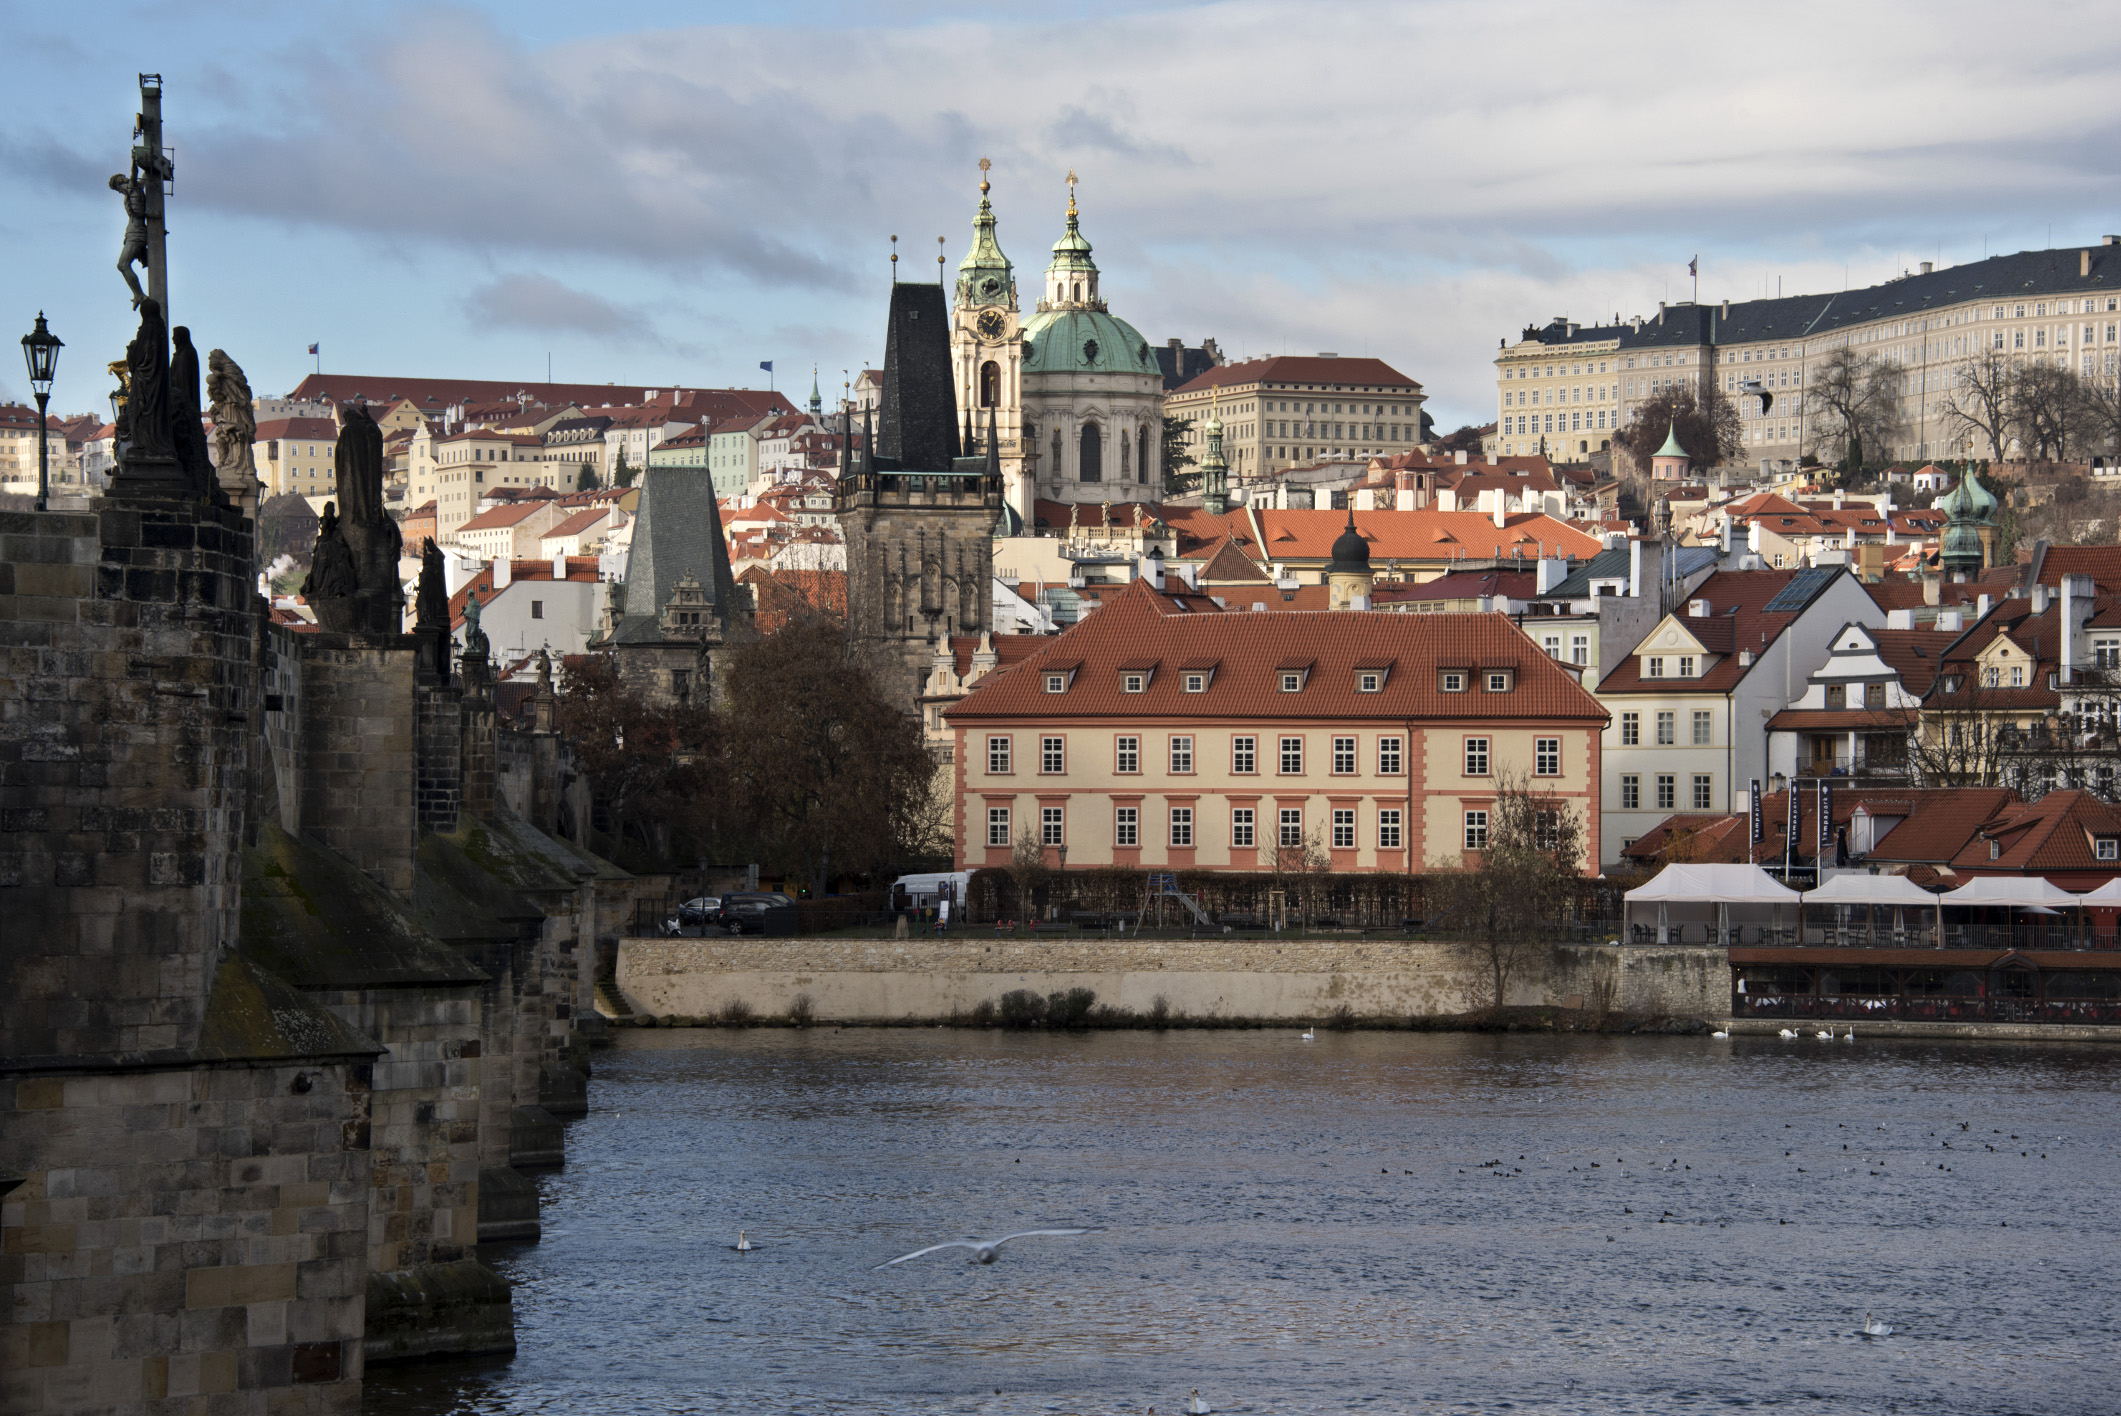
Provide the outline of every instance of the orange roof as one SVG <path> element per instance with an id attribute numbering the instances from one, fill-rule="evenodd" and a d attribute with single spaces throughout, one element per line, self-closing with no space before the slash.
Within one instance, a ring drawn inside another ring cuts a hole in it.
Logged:
<path id="1" fill-rule="evenodd" d="M 1785 612 L 1768 613 L 1763 607 L 1797 576 L 1796 570 L 1720 572 L 1711 575 L 1689 598 L 1708 601 L 1711 613 L 1704 617 L 1681 616 L 1682 627 L 1718 658 L 1698 678 L 1644 678 L 1641 657 L 1632 653 L 1623 658 L 1600 684 L 1600 692 L 1719 693 L 1730 691 L 1751 668 L 1738 662 L 1738 651 L 1751 650 L 1756 657 L 1799 615 Z"/>
<path id="2" fill-rule="evenodd" d="M 450 621 L 453 627 L 463 622 L 465 604 L 475 593 L 482 608 L 509 587 L 495 587 L 490 565 L 475 575 L 452 595 L 449 602 Z M 527 560 L 510 559 L 510 584 L 528 581 L 554 581 L 553 565 L 550 559 Z M 596 583 L 600 578 L 600 567 L 597 557 L 567 557 L 565 581 L 580 583 Z"/>
<path id="3" fill-rule="evenodd" d="M 1586 560 L 1605 549 L 1602 542 L 1540 512 L 1507 515 L 1499 528 L 1490 514 L 1471 511 L 1357 511 L 1353 514 L 1357 531 L 1369 545 L 1373 567 L 1381 560 L 1408 559 L 1421 560 L 1558 556 Z M 1267 541 L 1262 550 L 1266 560 L 1330 560 L 1332 544 L 1346 529 L 1348 513 L 1342 510 L 1261 510 L 1256 513 Z"/>
<path id="4" fill-rule="evenodd" d="M 2080 790 L 2057 790 L 2042 797 L 2038 802 L 2011 804 L 1980 829 L 1980 838 L 1969 842 L 1951 859 L 1954 871 L 1963 874 L 2043 874 L 2056 871 L 2093 872 L 2109 877 L 2121 872 L 2121 864 L 2094 859 L 2094 837 L 2121 837 L 2121 811 Z M 1988 843 L 1992 838 L 2002 847 L 1999 855 L 1992 860 Z"/>
<path id="5" fill-rule="evenodd" d="M 547 540 L 577 536 L 587 531 L 609 515 L 609 508 L 595 507 L 574 513 L 543 534 L 541 539 Z"/>
<path id="6" fill-rule="evenodd" d="M 1139 580 L 1026 659 L 1019 670 L 986 679 L 947 713 L 954 720 L 1157 717 L 1268 720 L 1441 720 L 1491 723 L 1519 720 L 1601 726 L 1608 716 L 1594 698 L 1501 614 L 1410 616 L 1357 612 L 1174 614 L 1164 598 Z M 1441 670 L 1514 670 L 1511 691 L 1488 694 L 1475 671 L 1466 692 L 1443 692 Z M 1140 695 L 1123 692 L 1118 666 L 1148 659 L 1164 665 Z M 1177 669 L 1182 663 L 1219 663 L 1205 693 L 1184 693 Z M 1314 664 L 1298 692 L 1280 692 L 1275 669 L 1298 659 Z M 1041 665 L 1080 664 L 1067 692 L 1045 693 Z M 1355 670 L 1357 666 L 1392 665 L 1380 692 L 1359 692 Z"/>
<path id="7" fill-rule="evenodd" d="M 2096 591 L 2102 594 L 2121 594 L 2121 545 L 2104 545 L 2082 546 L 2055 545 L 2048 548 L 2039 568 L 2039 581 L 2052 587 L 2059 586 L 2064 574 L 2086 574 L 2092 576 Z"/>
<path id="8" fill-rule="evenodd" d="M 497 506 L 476 516 L 464 523 L 458 528 L 459 532 L 504 529 L 518 525 L 541 509 L 542 503 L 538 501 L 522 501 Z"/>
<path id="9" fill-rule="evenodd" d="M 1835 782 L 1829 836 L 1846 827 L 1860 806 L 1874 818 L 1900 818 L 1866 858 L 1881 863 L 1943 863 L 1959 851 L 1999 810 L 2016 799 L 2016 793 L 2004 788 L 1934 788 L 1866 789 Z M 1768 864 L 1784 859 L 1789 792 L 1762 793 L 1762 841 L 1751 843 L 1749 814 L 1676 814 L 1663 820 L 1624 851 L 1624 855 L 1641 861 Z M 1818 849 L 1817 798 L 1813 787 L 1800 785 L 1800 833 L 1794 859 L 1810 863 Z"/>

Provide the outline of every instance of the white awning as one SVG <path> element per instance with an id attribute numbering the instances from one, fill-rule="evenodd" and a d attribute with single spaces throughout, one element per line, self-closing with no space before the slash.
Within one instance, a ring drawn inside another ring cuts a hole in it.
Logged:
<path id="1" fill-rule="evenodd" d="M 1798 903 L 1799 894 L 1777 882 L 1760 867 L 1748 864 L 1721 863 L 1717 864 L 1669 864 L 1649 882 L 1624 896 L 1629 903 L 1761 904 Z"/>
<path id="2" fill-rule="evenodd" d="M 1940 897 L 1915 885 L 1903 875 L 1871 875 L 1866 872 L 1837 875 L 1817 889 L 1805 893 L 1805 903 L 1823 905 L 1862 904 L 1930 908 L 1940 903 Z"/>
<path id="3" fill-rule="evenodd" d="M 2078 897 L 2079 904 L 2111 906 L 2121 906 L 2121 878 L 2116 878 Z"/>
<path id="4" fill-rule="evenodd" d="M 2079 897 L 2061 889 L 2042 877 L 1976 876 L 1964 885 L 1941 896 L 1939 902 L 1946 905 L 1976 907 L 2018 907 L 2035 905 L 2058 906 L 2073 906 L 2079 903 Z"/>

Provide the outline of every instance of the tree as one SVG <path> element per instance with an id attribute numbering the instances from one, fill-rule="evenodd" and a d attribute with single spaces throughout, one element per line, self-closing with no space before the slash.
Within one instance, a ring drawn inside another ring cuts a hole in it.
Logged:
<path id="1" fill-rule="evenodd" d="M 1163 418 L 1162 450 L 1166 495 L 1183 495 L 1197 488 L 1200 482 L 1199 474 L 1186 475 L 1184 469 L 1198 465 L 1189 450 L 1188 442 L 1196 420 L 1168 415 Z"/>
<path id="2" fill-rule="evenodd" d="M 934 790 L 937 765 L 927 750 L 919 723 L 880 690 L 874 678 L 851 657 L 841 621 L 828 615 L 792 615 L 785 626 L 736 650 L 726 678 L 727 743 L 724 785 L 738 827 L 763 862 L 803 874 L 820 893 L 841 873 L 877 873 L 906 858 L 936 851 L 945 811 Z"/>
<path id="3" fill-rule="evenodd" d="M 2085 423 L 2089 421 L 2082 381 L 2069 368 L 2034 362 L 2017 369 L 2011 385 L 2011 425 L 2023 450 L 2039 461 L 2061 460 L 2082 438 Z"/>
<path id="4" fill-rule="evenodd" d="M 1447 454 L 1463 451 L 1470 457 L 1481 454 L 1483 447 L 1483 430 L 1473 425 L 1464 425 L 1440 440 L 1437 446 L 1439 452 Z"/>
<path id="5" fill-rule="evenodd" d="M 2083 379 L 2085 445 L 2087 449 L 2102 452 L 2110 456 L 2121 452 L 2121 362 L 2117 362 L 2112 354 L 2107 354 L 2104 370 Z"/>
<path id="6" fill-rule="evenodd" d="M 265 500 L 259 509 L 257 557 L 261 564 L 269 564 L 283 555 L 292 556 L 306 564 L 313 548 L 320 519 L 306 499 L 289 491 Z"/>
<path id="7" fill-rule="evenodd" d="M 584 462 L 580 468 L 576 482 L 576 491 L 587 491 L 594 490 L 598 485 L 593 463 Z"/>
<path id="8" fill-rule="evenodd" d="M 635 470 L 629 463 L 625 448 L 622 444 L 618 451 L 613 474 L 613 486 L 618 488 L 631 487 L 635 476 Z"/>
<path id="9" fill-rule="evenodd" d="M 1017 919 L 1020 924 L 1035 919 L 1035 891 L 1044 882 L 1047 872 L 1044 848 L 1037 829 L 1027 821 L 1013 844 L 1007 872 L 1014 887 Z"/>
<path id="10" fill-rule="evenodd" d="M 1883 454 L 1904 423 L 1900 401 L 1904 370 L 1894 361 L 1868 358 L 1847 346 L 1833 350 L 1814 368 L 1805 396 L 1812 437 L 1843 448 L 1842 470 L 1851 476 L 1862 469 L 1867 454 Z"/>
<path id="11" fill-rule="evenodd" d="M 1647 476 L 1655 453 L 1674 432 L 1687 453 L 1693 470 L 1700 471 L 1740 457 L 1743 448 L 1742 429 L 1737 407 L 1712 384 L 1699 390 L 1691 380 L 1681 380 L 1665 386 L 1637 405 L 1628 425 L 1613 436 L 1616 444 L 1630 456 L 1639 476 Z"/>
<path id="12" fill-rule="evenodd" d="M 1545 954 L 1547 926 L 1567 913 L 1581 889 L 1585 839 L 1582 817 L 1566 799 L 1541 791 L 1513 772 L 1504 772 L 1496 781 L 1486 847 L 1469 863 L 1462 859 L 1436 862 L 1424 884 L 1431 924 L 1455 935 L 1485 978 L 1475 1002 L 1494 1012 L 1505 1006 L 1511 985 Z"/>
<path id="13" fill-rule="evenodd" d="M 610 654 L 570 656 L 563 663 L 558 722 L 576 764 L 603 810 L 612 837 L 622 843 L 630 839 L 662 858 L 671 857 L 674 831 L 686 828 L 704 836 L 712 831 L 710 787 L 718 754 L 719 726 L 711 710 L 698 701 L 654 710 L 622 682 Z"/>
<path id="14" fill-rule="evenodd" d="M 2009 444 L 2013 396 L 2013 367 L 2000 351 L 1983 351 L 1954 370 L 1949 388 L 1938 405 L 1947 425 L 1972 452 L 1977 442 L 1986 442 L 1990 457 L 2001 461 Z"/>

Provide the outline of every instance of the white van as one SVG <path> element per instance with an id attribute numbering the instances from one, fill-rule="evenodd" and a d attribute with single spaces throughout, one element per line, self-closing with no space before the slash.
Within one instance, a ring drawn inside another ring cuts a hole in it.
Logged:
<path id="1" fill-rule="evenodd" d="M 970 871 L 904 875 L 893 882 L 891 902 L 894 908 L 931 909 L 947 891 L 953 901 L 953 918 L 961 916 L 969 889 Z"/>

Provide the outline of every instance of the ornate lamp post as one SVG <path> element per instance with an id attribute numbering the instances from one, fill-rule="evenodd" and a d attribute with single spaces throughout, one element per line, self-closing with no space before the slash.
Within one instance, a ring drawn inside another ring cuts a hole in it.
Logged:
<path id="1" fill-rule="evenodd" d="M 42 512 L 48 510 L 48 428 L 46 415 L 58 352 L 63 343 L 48 330 L 45 316 L 40 310 L 32 332 L 21 340 L 33 392 L 39 413 L 39 471 L 36 510 Z"/>

